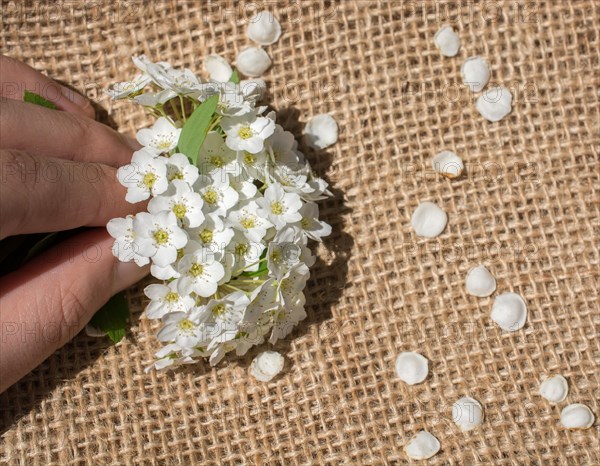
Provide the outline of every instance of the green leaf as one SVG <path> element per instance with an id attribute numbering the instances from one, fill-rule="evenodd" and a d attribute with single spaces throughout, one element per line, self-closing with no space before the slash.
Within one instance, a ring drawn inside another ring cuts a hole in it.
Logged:
<path id="1" fill-rule="evenodd" d="M 260 257 L 260 261 L 259 267 L 256 271 L 250 272 L 249 271 L 241 273 L 242 276 L 249 277 L 254 277 L 263 275 L 268 269 L 268 262 L 266 258 L 267 250 L 265 249 Z"/>
<path id="2" fill-rule="evenodd" d="M 202 103 L 192 114 L 188 119 L 181 132 L 178 144 L 178 150 L 189 158 L 194 165 L 196 163 L 200 149 L 208 132 L 212 118 L 218 105 L 219 95 L 213 95 Z"/>
<path id="3" fill-rule="evenodd" d="M 235 84 L 239 84 L 240 82 L 240 78 L 237 69 L 234 69 L 234 70 L 229 80 L 231 82 Z"/>
<path id="4" fill-rule="evenodd" d="M 129 315 L 129 311 L 126 298 L 123 292 L 113 296 L 93 317 L 90 322 L 90 325 L 102 331 L 115 343 L 119 342 L 125 335 L 126 326 Z"/>
<path id="5" fill-rule="evenodd" d="M 25 90 L 24 93 L 23 100 L 26 102 L 52 109 L 57 109 L 56 105 L 43 97 L 31 91 Z"/>

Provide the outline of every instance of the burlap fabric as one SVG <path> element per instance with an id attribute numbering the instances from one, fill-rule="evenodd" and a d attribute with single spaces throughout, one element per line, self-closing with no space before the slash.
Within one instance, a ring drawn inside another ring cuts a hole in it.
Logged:
<path id="1" fill-rule="evenodd" d="M 250 41 L 244 36 L 248 21 L 258 9 L 271 8 L 284 26 L 281 41 L 267 48 L 274 64 L 266 75 L 272 105 L 281 112 L 283 124 L 299 136 L 309 116 L 328 111 L 340 122 L 340 141 L 327 152 L 306 152 L 316 171 L 331 181 L 335 197 L 322 203 L 322 216 L 335 230 L 322 247 L 308 287 L 308 320 L 275 348 L 286 356 L 285 372 L 272 383 L 259 383 L 247 374 L 254 350 L 244 358 L 230 358 L 214 369 L 205 364 L 165 373 L 143 373 L 159 345 L 143 315 L 143 283 L 129 291 L 133 319 L 126 339 L 116 346 L 81 335 L 0 397 L 2 425 L 1 463 L 20 464 L 406 464 L 403 446 L 415 432 L 425 428 L 440 439 L 442 448 L 430 464 L 600 464 L 598 421 L 589 431 L 566 431 L 559 426 L 559 411 L 569 402 L 584 402 L 599 416 L 599 175 L 599 88 L 600 4 L 590 1 L 450 3 L 419 1 L 325 1 L 224 3 L 215 1 L 107 2 L 2 2 L 2 52 L 22 60 L 85 92 L 108 112 L 104 119 L 129 134 L 150 121 L 137 108 L 126 104 L 112 105 L 100 91 L 110 83 L 134 74 L 130 56 L 141 53 L 201 72 L 203 56 L 217 51 L 231 60 Z M 478 299 L 465 294 L 464 278 L 470 267 L 484 262 L 498 279 L 498 292 L 513 290 L 525 297 L 530 311 L 525 329 L 514 333 L 501 332 L 488 318 L 493 298 Z M 503 83 L 514 92 L 514 111 L 499 123 L 488 123 L 475 111 L 474 98 L 461 84 L 460 68 L 465 57 L 482 54 L 491 65 L 493 83 Z M 410 227 L 410 214 L 422 200 L 435 201 L 449 213 L 449 226 L 437 240 L 418 239 Z M 418 350 L 430 360 L 430 375 L 424 384 L 410 387 L 396 379 L 394 359 L 403 350 Z M 451 404 L 463 395 L 473 396 L 485 406 L 486 423 L 471 433 L 461 433 L 451 420 Z M 455 182 L 435 177 L 429 159 L 443 148 L 456 151 L 468 165 L 465 176 Z M 569 380 L 570 392 L 566 402 L 554 407 L 538 395 L 539 380 L 547 373 L 561 373 Z M 443 22 L 453 24 L 463 43 L 457 58 L 442 58 L 432 39 Z"/>

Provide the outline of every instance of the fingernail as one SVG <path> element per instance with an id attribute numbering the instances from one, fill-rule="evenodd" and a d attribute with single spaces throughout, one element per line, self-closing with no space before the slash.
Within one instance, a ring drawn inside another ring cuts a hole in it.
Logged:
<path id="1" fill-rule="evenodd" d="M 130 148 L 135 151 L 139 150 L 142 146 L 141 145 L 136 139 L 131 137 L 127 135 L 123 135 L 125 140 Z"/>
<path id="2" fill-rule="evenodd" d="M 84 110 L 91 106 L 91 102 L 87 98 L 70 88 L 61 85 L 61 92 L 64 97 Z"/>
<path id="3" fill-rule="evenodd" d="M 145 277 L 150 271 L 150 266 L 148 265 L 141 267 L 134 262 L 117 262 L 115 266 L 114 280 L 113 284 L 112 295 L 133 285 Z"/>

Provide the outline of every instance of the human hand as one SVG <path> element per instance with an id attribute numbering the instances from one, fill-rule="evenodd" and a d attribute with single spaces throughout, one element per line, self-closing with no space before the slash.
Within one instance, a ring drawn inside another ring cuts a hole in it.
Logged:
<path id="1" fill-rule="evenodd" d="M 140 268 L 134 263 L 123 263 L 115 260 L 111 251 L 113 241 L 104 227 L 112 217 L 123 217 L 145 208 L 144 204 L 133 206 L 125 201 L 125 189 L 117 181 L 116 168 L 129 162 L 137 144 L 108 127 L 94 120 L 94 110 L 86 98 L 62 86 L 24 64 L 0 55 L 0 240 L 15 235 L 68 230 L 83 226 L 96 227 L 72 236 L 2 278 L 0 284 L 0 393 L 16 382 L 79 332 L 103 304 L 115 293 L 134 284 L 148 273 L 148 268 Z M 59 110 L 53 110 L 21 101 L 25 89 L 33 91 L 54 103 Z"/>

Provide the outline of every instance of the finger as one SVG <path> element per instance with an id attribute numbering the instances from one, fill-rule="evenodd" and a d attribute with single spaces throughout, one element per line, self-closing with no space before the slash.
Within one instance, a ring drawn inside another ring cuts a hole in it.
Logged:
<path id="1" fill-rule="evenodd" d="M 7 56 L 0 55 L 0 70 L 1 96 L 17 100 L 23 100 L 24 91 L 27 90 L 34 92 L 55 104 L 59 109 L 82 116 L 94 119 L 95 115 L 95 111 L 88 99 L 71 89 L 59 84 L 55 81 L 23 63 Z"/>
<path id="2" fill-rule="evenodd" d="M 108 165 L 121 166 L 130 162 L 133 150 L 137 149 L 139 145 L 125 136 L 102 124 L 91 119 L 30 104 L 3 98 L 0 102 L 0 132 L 3 136 L 0 140 L 0 149 L 13 149 L 29 151 L 33 153 L 72 160 L 101 162 Z"/>
<path id="3" fill-rule="evenodd" d="M 17 381 L 77 334 L 89 321 L 97 309 L 104 305 L 112 295 L 136 283 L 148 273 L 148 267 L 141 268 L 133 263 L 124 263 L 116 261 L 111 252 L 113 241 L 105 230 L 95 229 L 66 240 L 16 271 L 4 277 L 0 285 L 0 324 L 2 331 L 0 341 L 0 393 Z"/>
<path id="4" fill-rule="evenodd" d="M 33 155 L 25 152 L 0 150 L 0 239 L 15 234 L 20 234 L 59 231 L 84 226 L 104 226 L 111 218 L 124 216 L 144 209 L 145 203 L 133 205 L 125 201 L 126 189 L 117 181 L 116 168 L 97 163 L 86 163 Z"/>

